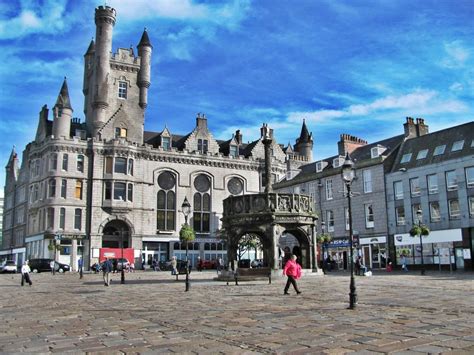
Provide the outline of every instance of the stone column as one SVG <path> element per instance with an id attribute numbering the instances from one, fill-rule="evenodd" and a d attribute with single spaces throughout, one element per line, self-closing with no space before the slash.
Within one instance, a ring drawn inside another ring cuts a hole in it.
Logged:
<path id="1" fill-rule="evenodd" d="M 271 233 L 271 234 L 268 239 L 272 241 L 270 257 L 271 264 L 269 265 L 273 268 L 271 269 L 277 270 L 279 269 L 278 250 L 278 237 L 276 233 L 276 229 L 279 227 L 275 225 L 272 225 L 268 230 L 267 228 L 267 233 Z"/>
<path id="2" fill-rule="evenodd" d="M 271 154 L 271 149 L 272 139 L 270 134 L 270 130 L 266 124 L 264 124 L 261 130 L 263 138 L 262 141 L 264 145 L 265 159 L 265 182 L 266 184 L 264 193 L 272 193 L 271 174 L 272 169 Z"/>

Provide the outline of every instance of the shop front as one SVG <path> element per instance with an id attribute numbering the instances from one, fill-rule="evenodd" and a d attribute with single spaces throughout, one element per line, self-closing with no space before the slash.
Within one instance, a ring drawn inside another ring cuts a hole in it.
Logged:
<path id="1" fill-rule="evenodd" d="M 170 260 L 170 241 L 169 240 L 165 241 L 161 240 L 159 241 L 155 238 L 148 238 L 144 237 L 142 240 L 142 252 L 141 250 L 142 257 L 142 261 L 145 265 L 146 268 L 151 268 L 153 264 L 153 259 L 157 262 L 164 262 Z"/>
<path id="2" fill-rule="evenodd" d="M 459 269 L 464 269 L 464 250 L 455 246 L 462 241 L 462 229 L 450 229 L 448 230 L 431 231 L 429 235 L 422 237 L 422 249 L 419 236 L 412 237 L 407 233 L 394 235 L 394 242 L 397 265 L 401 265 L 400 258 L 404 254 L 408 265 L 421 265 L 421 250 L 423 250 L 423 264 L 428 266 L 440 268 L 439 269 L 456 267 Z"/>
<path id="3" fill-rule="evenodd" d="M 387 260 L 386 243 L 386 236 L 379 236 L 377 237 L 361 237 L 360 240 L 359 255 L 362 257 L 363 263 L 366 266 L 370 269 L 381 269 L 386 267 Z"/>
<path id="4" fill-rule="evenodd" d="M 346 270 L 348 267 L 348 253 L 350 244 L 348 238 L 334 238 L 331 242 L 327 243 L 325 254 L 325 259 L 323 263 L 327 270 Z"/>

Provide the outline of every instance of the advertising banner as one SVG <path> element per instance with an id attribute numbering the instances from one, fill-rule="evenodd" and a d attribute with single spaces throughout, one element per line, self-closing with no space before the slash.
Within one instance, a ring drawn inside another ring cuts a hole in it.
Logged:
<path id="1" fill-rule="evenodd" d="M 102 263 L 105 259 L 106 257 L 111 258 L 117 258 L 117 259 L 122 257 L 122 249 L 120 248 L 100 248 L 99 257 L 99 262 Z M 123 258 L 127 259 L 130 262 L 134 262 L 134 249 L 132 248 L 124 248 L 123 251 Z"/>

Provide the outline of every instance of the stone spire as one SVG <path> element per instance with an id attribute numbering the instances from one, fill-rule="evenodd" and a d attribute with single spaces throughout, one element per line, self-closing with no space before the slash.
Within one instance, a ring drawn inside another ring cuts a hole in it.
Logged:
<path id="1" fill-rule="evenodd" d="M 69 138 L 70 134 L 71 122 L 73 109 L 72 109 L 70 100 L 66 78 L 65 77 L 59 94 L 55 105 L 53 109 L 53 136 L 56 138 L 62 137 Z"/>
<path id="2" fill-rule="evenodd" d="M 55 107 L 67 108 L 72 110 L 69 94 L 68 90 L 67 81 L 66 77 L 64 77 L 64 80 L 59 94 L 56 102 Z"/>

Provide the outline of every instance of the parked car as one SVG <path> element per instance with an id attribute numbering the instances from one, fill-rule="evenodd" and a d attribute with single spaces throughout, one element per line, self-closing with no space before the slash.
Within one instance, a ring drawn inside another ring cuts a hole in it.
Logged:
<path id="1" fill-rule="evenodd" d="M 29 264 L 30 268 L 33 273 L 46 272 L 51 272 L 51 263 L 52 259 L 31 259 L 30 261 L 29 259 Z M 65 272 L 70 271 L 70 266 L 66 264 L 65 264 L 55 261 L 54 267 L 56 272 L 62 273 Z"/>
<path id="2" fill-rule="evenodd" d="M 202 269 L 216 269 L 217 263 L 217 261 L 215 260 L 202 260 Z"/>
<path id="3" fill-rule="evenodd" d="M 3 273 L 16 273 L 17 271 L 17 267 L 16 263 L 12 260 L 7 260 L 1 265 L 0 266 L 0 272 Z"/>

